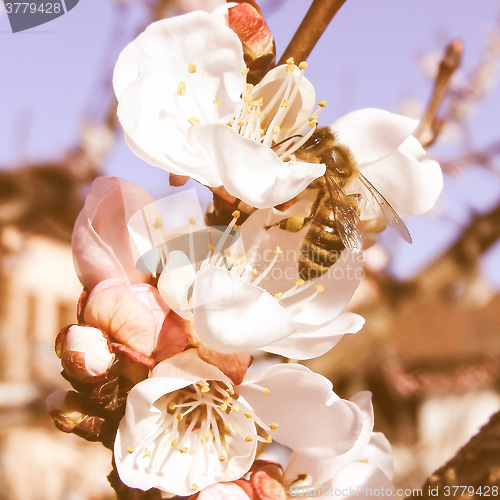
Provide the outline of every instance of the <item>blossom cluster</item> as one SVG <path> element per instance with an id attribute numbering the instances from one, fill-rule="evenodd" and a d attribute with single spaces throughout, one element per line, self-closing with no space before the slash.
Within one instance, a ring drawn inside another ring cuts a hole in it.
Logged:
<path id="1" fill-rule="evenodd" d="M 74 391 L 52 393 L 48 400 L 49 411 L 59 429 L 101 442 L 113 450 L 117 475 L 124 486 L 145 491 L 156 489 L 164 497 L 197 495 L 200 500 L 282 498 L 301 489 L 355 487 L 393 488 L 391 448 L 384 436 L 374 431 L 370 393 L 362 392 L 347 400 L 338 397 L 329 380 L 298 363 L 268 361 L 279 359 L 307 360 L 327 353 L 343 336 L 361 331 L 364 318 L 345 310 L 363 275 L 362 253 L 353 240 L 366 247 L 387 224 L 407 230 L 400 218 L 423 213 L 432 207 L 442 187 L 440 165 L 429 159 L 413 134 L 417 121 L 373 108 L 355 111 L 337 120 L 320 136 L 317 125 L 324 100 L 317 103 L 314 88 L 304 75 L 307 65 L 290 60 L 273 68 L 273 40 L 259 12 L 248 2 L 216 9 L 213 13 L 195 12 L 153 23 L 121 52 L 113 75 L 119 118 L 128 145 L 141 159 L 170 173 L 172 184 L 182 185 L 188 177 L 211 189 L 215 198 L 206 221 L 195 197 L 173 195 L 156 202 L 142 188 L 120 178 L 97 178 L 74 227 L 72 244 L 76 271 L 84 289 L 78 305 L 78 323 L 64 327 L 56 338 L 56 351 Z M 309 279 L 298 271 L 297 258 L 323 259 L 326 253 L 331 262 L 321 261 L 321 272 Z M 269 460 L 275 450 L 286 451 L 286 464 Z M 345 152 L 352 173 L 343 173 L 339 157 Z M 324 154 L 321 139 L 335 143 Z M 313 238 L 308 231 L 314 224 L 319 233 Z"/>

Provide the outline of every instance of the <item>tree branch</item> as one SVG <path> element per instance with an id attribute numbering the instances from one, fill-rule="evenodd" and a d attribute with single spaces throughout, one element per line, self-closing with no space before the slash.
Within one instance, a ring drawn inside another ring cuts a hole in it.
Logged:
<path id="1" fill-rule="evenodd" d="M 284 64 L 289 57 L 293 57 L 298 62 L 306 60 L 321 36 L 335 15 L 345 2 L 347 0 L 313 0 L 312 4 L 294 36 L 285 50 L 278 64 Z"/>

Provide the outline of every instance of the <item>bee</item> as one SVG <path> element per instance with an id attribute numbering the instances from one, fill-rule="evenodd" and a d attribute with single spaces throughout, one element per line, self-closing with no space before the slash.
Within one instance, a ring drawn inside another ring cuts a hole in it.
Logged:
<path id="1" fill-rule="evenodd" d="M 318 195 L 311 208 L 308 217 L 292 216 L 264 228 L 267 229 L 276 226 L 282 229 L 295 232 L 310 224 L 300 250 L 298 262 L 298 274 L 304 280 L 311 280 L 324 274 L 339 259 L 342 252 L 347 249 L 355 254 L 363 249 L 364 233 L 360 215 L 362 204 L 368 202 L 379 207 L 388 224 L 408 243 L 412 242 L 411 236 L 405 224 L 389 203 L 363 174 L 357 169 L 355 161 L 347 147 L 339 143 L 334 133 L 327 127 L 318 127 L 308 140 L 294 153 L 297 158 L 310 163 L 322 163 L 326 165 L 325 174 L 311 183 L 310 188 L 319 188 Z M 352 180 L 357 180 L 360 193 L 347 195 L 343 188 Z"/>

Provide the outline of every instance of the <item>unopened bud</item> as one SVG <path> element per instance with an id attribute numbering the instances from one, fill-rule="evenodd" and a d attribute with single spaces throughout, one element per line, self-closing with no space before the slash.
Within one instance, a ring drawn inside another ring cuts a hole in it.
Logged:
<path id="1" fill-rule="evenodd" d="M 78 393 L 73 391 L 58 391 L 49 395 L 46 401 L 48 411 L 58 429 L 67 433 L 73 433 L 90 441 L 97 441 L 99 437 L 104 420 L 100 417 L 87 415 L 83 410 L 84 402 L 84 397 Z"/>
<path id="2" fill-rule="evenodd" d="M 242 44 L 245 62 L 250 71 L 247 76 L 247 82 L 254 84 L 258 83 L 269 70 L 275 66 L 275 48 L 274 39 L 262 15 L 256 7 L 246 2 L 242 2 L 228 9 L 228 20 L 229 26 L 238 36 Z"/>
<path id="3" fill-rule="evenodd" d="M 70 377 L 81 380 L 85 380 L 106 374 L 114 361 L 115 356 L 110 350 L 108 342 L 102 331 L 94 327 L 78 325 L 72 325 L 63 329 L 58 336 L 56 340 L 56 353 L 61 359 L 61 363 L 66 374 Z"/>

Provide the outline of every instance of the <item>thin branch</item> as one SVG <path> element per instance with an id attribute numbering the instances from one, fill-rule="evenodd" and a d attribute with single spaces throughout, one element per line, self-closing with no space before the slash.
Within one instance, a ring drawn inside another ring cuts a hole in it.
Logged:
<path id="1" fill-rule="evenodd" d="M 313 0 L 312 4 L 294 36 L 285 50 L 278 64 L 284 64 L 289 57 L 293 57 L 298 62 L 305 61 L 337 12 L 347 0 Z"/>
<path id="2" fill-rule="evenodd" d="M 423 146 L 428 146 L 435 141 L 443 123 L 436 115 L 439 107 L 446 93 L 450 81 L 453 74 L 460 65 L 463 48 L 463 42 L 457 39 L 450 43 L 446 48 L 444 56 L 440 63 L 438 72 L 431 97 L 424 116 L 415 134 Z"/>

